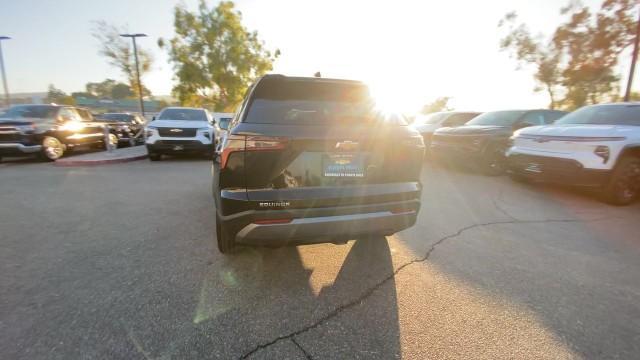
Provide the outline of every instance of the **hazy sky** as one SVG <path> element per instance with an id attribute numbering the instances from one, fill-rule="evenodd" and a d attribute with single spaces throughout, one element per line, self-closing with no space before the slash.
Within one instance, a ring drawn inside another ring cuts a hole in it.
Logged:
<path id="1" fill-rule="evenodd" d="M 396 1 L 272 0 L 243 0 L 235 2 L 243 15 L 243 23 L 251 30 L 257 30 L 270 49 L 280 48 L 282 54 L 275 64 L 274 73 L 309 76 L 320 70 L 324 76 L 359 79 L 368 82 L 381 100 L 404 111 L 417 110 L 422 104 L 440 96 L 453 96 L 453 104 L 458 108 L 478 110 L 546 106 L 548 99 L 544 94 L 533 94 L 534 84 L 529 71 L 516 71 L 516 63 L 497 47 L 501 33 L 496 24 L 507 11 L 515 10 L 534 30 L 550 33 L 561 20 L 557 10 L 567 2 L 558 0 L 500 0 Z M 171 65 L 167 61 L 167 55 L 156 46 L 157 37 L 171 37 L 173 30 L 173 8 L 177 1 L 163 0 L 4 0 L 0 10 L 0 33 L 14 38 L 2 43 L 11 93 L 45 91 L 49 83 L 68 92 L 84 90 L 84 83 L 101 81 L 107 78 L 123 79 L 122 75 L 97 54 L 98 44 L 91 36 L 91 21 L 102 19 L 118 25 L 127 25 L 130 31 L 147 33 L 150 37 L 140 40 L 140 45 L 152 51 L 156 60 L 153 71 L 144 77 L 143 82 L 156 95 L 170 95 L 173 81 Z M 621 63 L 621 71 L 627 71 L 629 59 Z M 184 1 L 191 9 L 195 8 L 196 0 Z M 598 0 L 584 2 L 599 5 Z M 634 88 L 640 87 L 637 77 Z"/>

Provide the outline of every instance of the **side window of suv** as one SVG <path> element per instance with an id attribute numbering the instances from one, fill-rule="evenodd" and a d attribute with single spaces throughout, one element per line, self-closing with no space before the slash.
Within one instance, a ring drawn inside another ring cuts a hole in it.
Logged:
<path id="1" fill-rule="evenodd" d="M 530 126 L 543 125 L 546 123 L 545 114 L 541 111 L 532 111 L 524 115 L 520 122 L 522 123 Z"/>
<path id="2" fill-rule="evenodd" d="M 65 107 L 66 108 L 61 108 L 59 112 L 59 117 L 63 122 L 74 121 L 81 121 L 81 118 L 75 110 L 71 108 Z"/>
<path id="3" fill-rule="evenodd" d="M 93 118 L 91 114 L 88 110 L 84 109 L 76 109 L 82 121 L 87 122 L 89 122 L 93 120 Z"/>

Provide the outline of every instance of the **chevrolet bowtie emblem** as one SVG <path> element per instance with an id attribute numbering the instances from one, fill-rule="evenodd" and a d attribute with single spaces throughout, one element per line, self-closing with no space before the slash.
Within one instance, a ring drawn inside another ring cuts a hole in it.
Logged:
<path id="1" fill-rule="evenodd" d="M 170 132 L 179 133 L 177 132 L 181 132 L 184 130 L 180 129 L 171 129 Z"/>

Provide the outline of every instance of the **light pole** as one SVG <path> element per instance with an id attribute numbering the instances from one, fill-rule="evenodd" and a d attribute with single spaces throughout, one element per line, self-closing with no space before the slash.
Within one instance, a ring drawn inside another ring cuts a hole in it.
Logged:
<path id="1" fill-rule="evenodd" d="M 8 108 L 10 105 L 10 98 L 7 81 L 4 64 L 2 49 L 2 41 L 11 39 L 10 37 L 6 36 L 0 36 L 0 71 L 2 75 L 5 97 L 6 107 Z"/>
<path id="2" fill-rule="evenodd" d="M 138 58 L 136 42 L 136 37 L 145 37 L 148 35 L 141 33 L 136 33 L 134 34 L 120 34 L 121 37 L 127 37 L 132 39 L 133 45 L 134 54 L 136 70 L 137 81 L 139 96 L 139 100 L 140 110 L 143 117 L 145 116 L 145 113 L 143 101 L 142 85 L 140 79 L 139 65 Z"/>
<path id="3" fill-rule="evenodd" d="M 638 56 L 640 37 L 640 12 L 637 25 L 636 36 L 632 55 L 632 59 L 630 71 L 626 89 L 624 99 L 625 102 L 631 101 L 630 100 L 632 81 L 634 76 L 635 68 Z"/>

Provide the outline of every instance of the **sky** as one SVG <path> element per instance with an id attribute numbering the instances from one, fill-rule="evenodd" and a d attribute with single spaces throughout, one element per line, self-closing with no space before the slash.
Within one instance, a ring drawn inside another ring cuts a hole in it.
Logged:
<path id="1" fill-rule="evenodd" d="M 567 2 L 559 0 L 446 0 L 382 1 L 334 0 L 238 0 L 235 5 L 242 13 L 244 25 L 250 30 L 256 30 L 269 49 L 280 49 L 282 54 L 275 62 L 273 72 L 288 75 L 311 76 L 318 70 L 325 77 L 357 79 L 367 82 L 381 103 L 391 109 L 406 112 L 417 111 L 422 105 L 442 96 L 452 96 L 451 105 L 458 109 L 485 111 L 508 108 L 547 107 L 548 97 L 543 93 L 534 93 L 535 84 L 530 69 L 517 70 L 516 62 L 498 48 L 502 31 L 497 25 L 506 12 L 515 11 L 536 32 L 549 35 L 562 20 L 557 10 Z M 158 37 L 171 38 L 173 33 L 173 9 L 177 2 L 168 0 L 0 0 L 0 34 L 14 38 L 2 43 L 10 93 L 44 92 L 50 83 L 67 92 L 82 91 L 86 82 L 97 82 L 109 78 L 124 80 L 123 76 L 97 53 L 99 45 L 91 35 L 92 21 L 100 19 L 150 36 L 139 40 L 139 45 L 152 52 L 155 59 L 153 70 L 142 79 L 154 95 L 169 95 L 174 82 L 172 68 L 165 51 L 157 48 Z M 620 75 L 629 70 L 630 56 L 620 63 Z M 183 1 L 189 9 L 195 9 L 197 0 Z M 598 5 L 599 0 L 584 0 L 587 5 Z M 636 75 L 634 88 L 639 88 L 640 76 Z"/>

